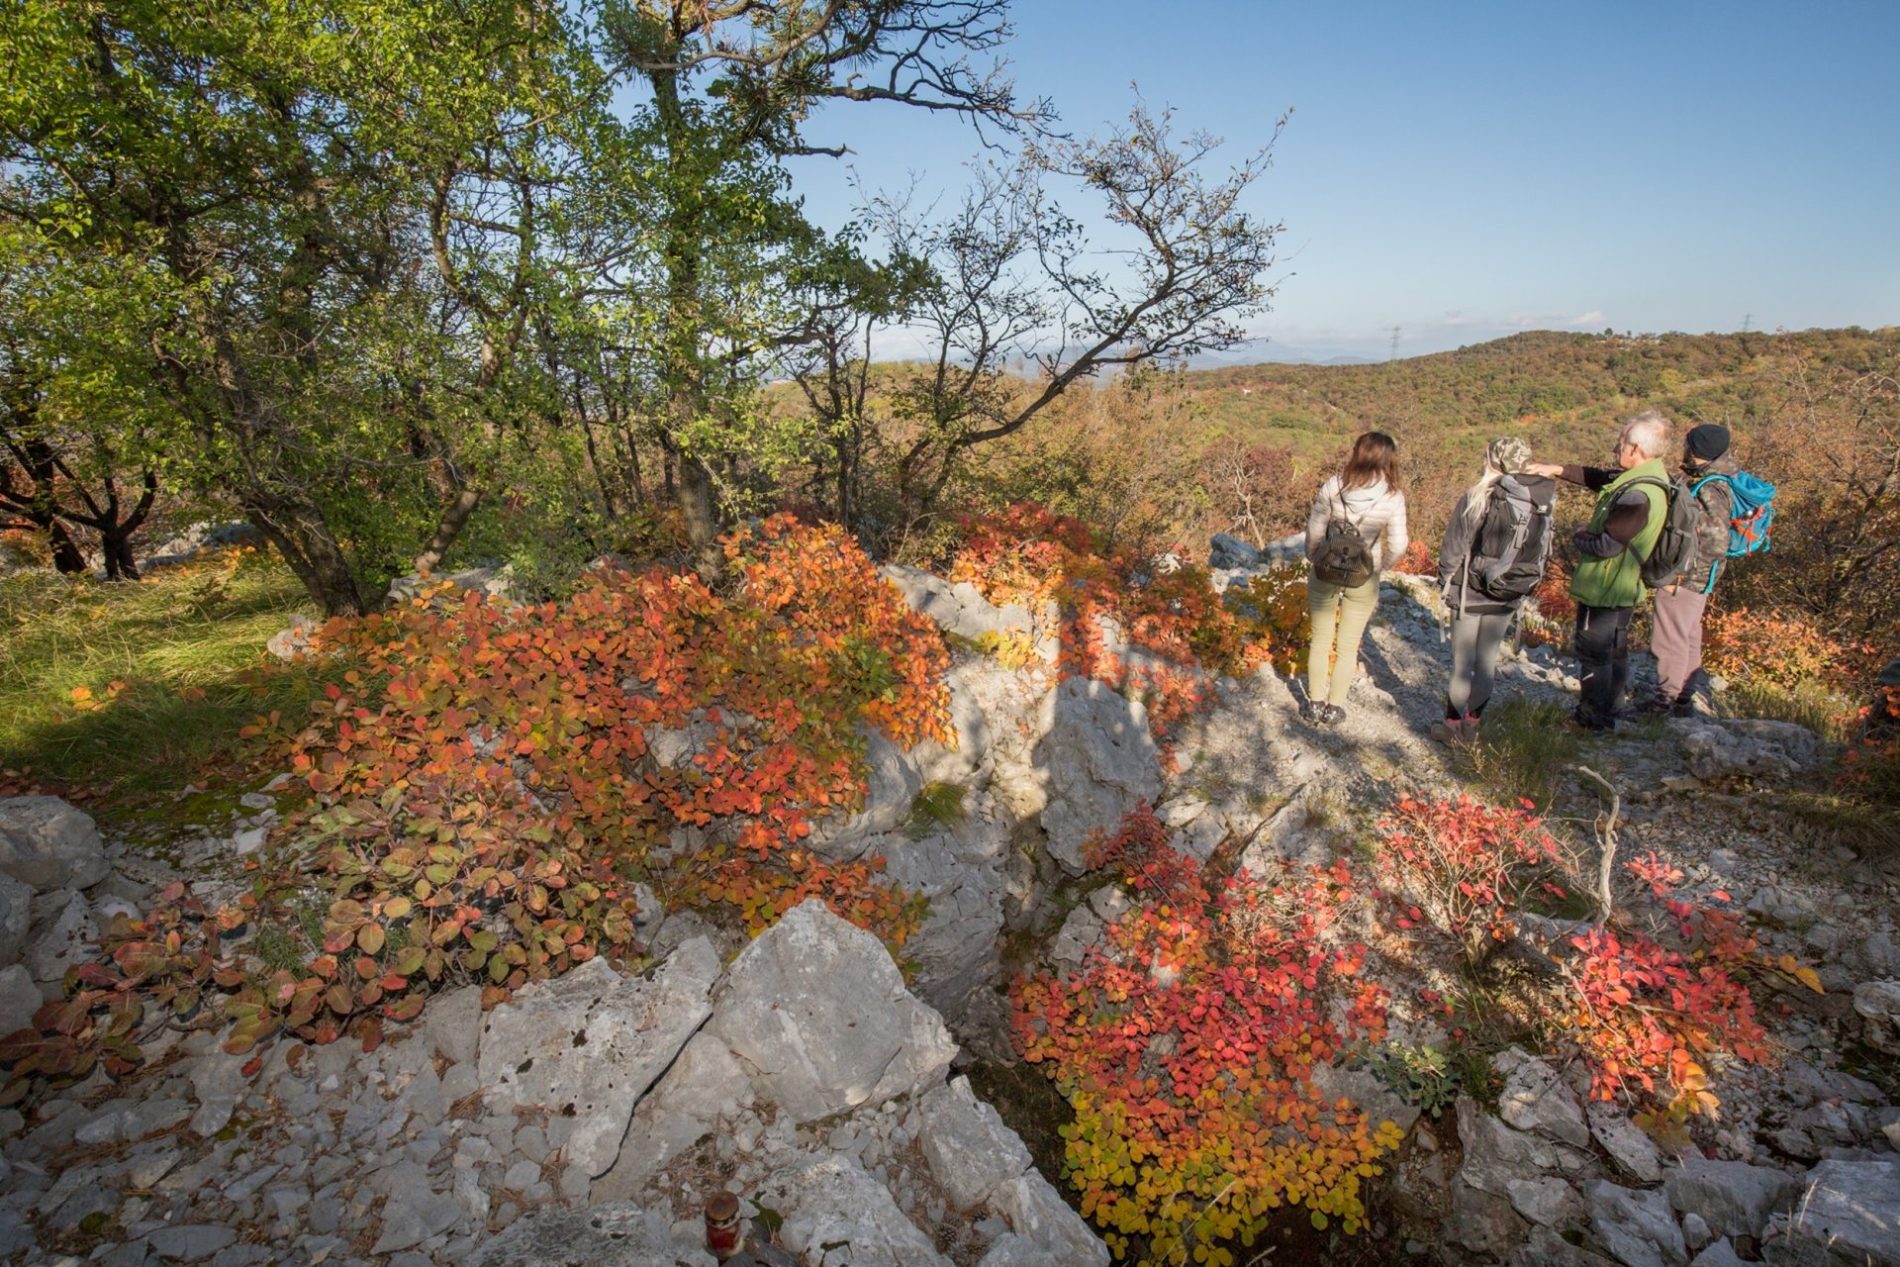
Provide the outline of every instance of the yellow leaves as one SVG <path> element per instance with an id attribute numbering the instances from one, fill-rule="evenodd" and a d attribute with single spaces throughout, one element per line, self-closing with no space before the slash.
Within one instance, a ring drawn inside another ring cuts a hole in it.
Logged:
<path id="1" fill-rule="evenodd" d="M 128 689 L 129 683 L 124 680 L 116 679 L 108 684 L 104 698 L 97 697 L 89 687 L 82 685 L 71 688 L 68 698 L 75 709 L 80 712 L 92 712 L 101 709 L 116 699 Z"/>
<path id="2" fill-rule="evenodd" d="M 1774 961 L 1774 966 L 1781 972 L 1817 994 L 1824 994 L 1825 992 L 1817 972 L 1813 967 L 1803 964 L 1790 954 L 1784 954 Z"/>

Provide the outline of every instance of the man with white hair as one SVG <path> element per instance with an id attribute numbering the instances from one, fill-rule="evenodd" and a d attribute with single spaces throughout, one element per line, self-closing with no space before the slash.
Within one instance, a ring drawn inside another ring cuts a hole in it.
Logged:
<path id="1" fill-rule="evenodd" d="M 1668 475 L 1663 462 L 1670 445 L 1670 421 L 1661 413 L 1651 409 L 1627 420 L 1618 435 L 1614 467 L 1532 464 L 1530 473 L 1555 477 L 1598 491 L 1591 521 L 1576 533 L 1572 541 L 1581 557 L 1569 590 L 1578 607 L 1574 648 L 1579 663 L 1580 701 L 1574 717 L 1579 726 L 1598 733 L 1610 731 L 1628 683 L 1628 637 L 1633 611 L 1646 590 L 1640 572 L 1662 531 L 1668 513 Z"/>

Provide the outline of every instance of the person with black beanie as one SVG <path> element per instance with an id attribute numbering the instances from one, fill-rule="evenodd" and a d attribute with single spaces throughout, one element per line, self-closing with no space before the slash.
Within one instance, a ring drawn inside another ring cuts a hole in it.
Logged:
<path id="1" fill-rule="evenodd" d="M 1731 437 L 1728 429 L 1718 424 L 1702 424 L 1691 429 L 1685 438 L 1680 470 L 1692 488 L 1702 483 L 1695 496 L 1701 508 L 1694 550 L 1685 571 L 1655 591 L 1651 648 L 1657 662 L 1658 690 L 1648 709 L 1686 715 L 1694 710 L 1696 684 L 1702 679 L 1703 616 L 1727 554 L 1732 507 L 1731 492 L 1726 480 L 1708 480 L 1711 475 L 1734 475 L 1738 468 L 1729 455 Z"/>

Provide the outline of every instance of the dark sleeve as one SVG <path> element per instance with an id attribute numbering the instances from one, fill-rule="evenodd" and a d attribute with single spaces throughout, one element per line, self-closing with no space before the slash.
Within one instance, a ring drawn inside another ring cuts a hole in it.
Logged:
<path id="1" fill-rule="evenodd" d="M 1441 545 L 1438 562 L 1438 578 L 1441 589 L 1449 587 L 1468 554 L 1473 534 L 1465 522 L 1464 512 L 1468 501 L 1468 496 L 1461 496 L 1452 511 Z"/>
<path id="2" fill-rule="evenodd" d="M 1700 571 L 1725 558 L 1729 541 L 1731 516 L 1733 505 L 1730 485 L 1725 479 L 1713 478 L 1705 481 L 1696 495 L 1704 513 L 1698 527 L 1698 551 L 1696 561 L 1697 570 Z"/>
<path id="3" fill-rule="evenodd" d="M 1641 488 L 1631 488 L 1620 494 L 1606 517 L 1601 531 L 1592 532 L 1587 528 L 1578 530 L 1573 539 L 1575 546 L 1581 553 L 1595 557 L 1611 557 L 1627 549 L 1629 544 L 1647 525 L 1651 509 L 1651 500 Z"/>
<path id="4" fill-rule="evenodd" d="M 1575 464 L 1565 464 L 1561 478 L 1568 482 L 1582 485 L 1593 491 L 1599 491 L 1624 472 L 1607 468 L 1588 467 Z"/>

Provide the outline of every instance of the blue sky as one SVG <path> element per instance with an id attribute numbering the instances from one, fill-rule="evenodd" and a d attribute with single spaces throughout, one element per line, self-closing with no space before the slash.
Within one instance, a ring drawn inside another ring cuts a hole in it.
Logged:
<path id="1" fill-rule="evenodd" d="M 1254 212 L 1283 223 L 1279 296 L 1258 327 L 1273 343 L 1261 355 L 1385 357 L 1396 324 L 1401 355 L 1441 350 L 1527 328 L 1714 331 L 1900 322 L 1900 0 L 1841 0 L 1801 6 L 1740 0 L 1723 3 L 1254 3 L 1241 0 L 1016 0 L 1017 37 L 1008 51 L 1021 90 L 1053 97 L 1067 129 L 1085 133 L 1126 114 L 1134 82 L 1152 105 L 1173 105 L 1180 123 L 1225 136 L 1234 155 L 1265 141 L 1282 109 L 1296 111 L 1251 199 Z M 900 188 L 915 174 L 924 192 L 959 190 L 977 146 L 967 126 L 895 107 L 834 107 L 812 122 L 810 139 L 851 144 L 849 166 L 872 188 Z M 839 162 L 803 159 L 797 183 L 816 219 L 837 223 L 853 199 Z"/>

